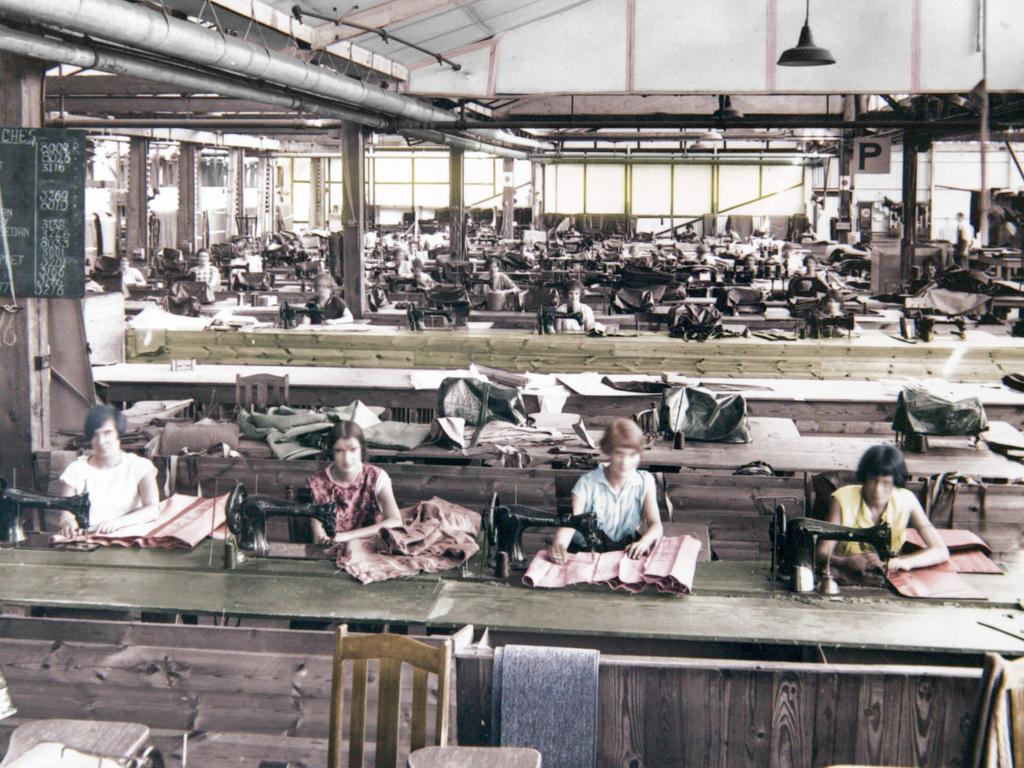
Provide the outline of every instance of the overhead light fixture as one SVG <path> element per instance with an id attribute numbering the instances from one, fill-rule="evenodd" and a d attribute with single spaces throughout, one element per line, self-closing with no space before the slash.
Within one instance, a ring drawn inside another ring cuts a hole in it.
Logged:
<path id="1" fill-rule="evenodd" d="M 724 141 L 724 137 L 722 133 L 716 129 L 710 129 L 700 134 L 692 146 L 695 149 L 700 149 L 713 148 L 719 143 Z"/>
<path id="2" fill-rule="evenodd" d="M 777 62 L 779 66 L 803 67 L 808 66 L 822 66 L 834 64 L 835 60 L 831 52 L 824 48 L 815 45 L 809 24 L 809 8 L 810 0 L 807 0 L 805 19 L 797 45 L 783 52 Z"/>
<path id="3" fill-rule="evenodd" d="M 736 119 L 744 117 L 742 112 L 732 106 L 731 97 L 727 95 L 719 95 L 718 99 L 719 105 L 717 110 L 712 115 L 717 119 Z"/>

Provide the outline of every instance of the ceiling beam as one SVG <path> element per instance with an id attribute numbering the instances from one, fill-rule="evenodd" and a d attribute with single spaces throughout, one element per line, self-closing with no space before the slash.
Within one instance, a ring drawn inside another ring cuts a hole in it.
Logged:
<path id="1" fill-rule="evenodd" d="M 364 26 L 380 29 L 420 16 L 431 15 L 436 11 L 452 8 L 451 0 L 387 0 L 367 9 L 346 14 L 344 18 Z M 324 48 L 337 41 L 349 40 L 367 33 L 358 29 L 328 23 L 317 26 L 314 31 L 313 48 Z"/>
<path id="2" fill-rule="evenodd" d="M 165 113 L 181 117 L 191 113 L 226 112 L 231 113 L 282 114 L 295 117 L 294 112 L 287 112 L 263 103 L 216 97 L 165 97 L 145 96 L 136 98 L 115 96 L 68 96 L 64 97 L 47 95 L 47 109 L 53 110 L 62 107 L 67 112 L 83 114 L 98 114 L 102 115 L 129 114 L 144 116 L 148 113 Z"/>

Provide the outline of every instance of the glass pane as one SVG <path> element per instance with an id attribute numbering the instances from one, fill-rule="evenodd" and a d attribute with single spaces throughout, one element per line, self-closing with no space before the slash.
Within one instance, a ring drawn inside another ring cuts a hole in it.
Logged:
<path id="1" fill-rule="evenodd" d="M 801 184 L 803 179 L 803 166 L 784 165 L 780 166 L 764 166 L 762 170 L 762 194 L 768 194 L 779 192 L 792 186 Z"/>
<path id="2" fill-rule="evenodd" d="M 675 165 L 673 169 L 674 199 L 674 215 L 698 216 L 711 212 L 711 166 L 699 165 Z"/>
<path id="3" fill-rule="evenodd" d="M 447 183 L 449 179 L 449 163 L 447 158 L 423 157 L 416 157 L 414 164 L 415 182 Z"/>
<path id="4" fill-rule="evenodd" d="M 329 159 L 329 166 L 328 170 L 329 176 L 329 181 L 338 182 L 342 181 L 343 175 L 341 157 L 333 157 Z"/>
<path id="5" fill-rule="evenodd" d="M 328 211 L 332 214 L 340 214 L 343 202 L 343 188 L 341 183 L 332 183 L 328 187 Z"/>
<path id="6" fill-rule="evenodd" d="M 484 183 L 493 185 L 495 181 L 494 159 L 489 157 L 485 158 L 476 158 L 466 157 L 464 160 L 464 183 L 469 184 L 482 184 Z"/>
<path id="7" fill-rule="evenodd" d="M 671 213 L 671 206 L 672 168 L 668 165 L 634 165 L 632 169 L 632 213 L 637 216 L 650 215 L 666 215 Z"/>
<path id="8" fill-rule="evenodd" d="M 466 184 L 464 187 L 465 204 L 467 208 L 480 207 L 491 207 L 500 206 L 501 202 L 501 193 L 495 194 L 492 184 Z"/>
<path id="9" fill-rule="evenodd" d="M 311 199 L 310 196 L 310 184 L 303 182 L 297 182 L 292 184 L 292 208 L 294 217 L 296 221 L 308 221 L 309 217 Z"/>
<path id="10" fill-rule="evenodd" d="M 547 212 L 555 212 L 556 188 L 557 173 L 556 175 L 557 166 L 549 164 L 542 166 L 543 182 L 543 192 L 542 199 L 543 209 Z"/>
<path id="11" fill-rule="evenodd" d="M 592 164 L 587 166 L 586 179 L 586 208 L 588 213 L 605 214 L 620 214 L 625 212 L 625 165 L 600 165 Z"/>
<path id="12" fill-rule="evenodd" d="M 375 162 L 375 182 L 388 182 L 407 183 L 412 180 L 412 162 L 411 157 L 385 157 L 377 156 Z"/>
<path id="13" fill-rule="evenodd" d="M 311 165 L 310 158 L 306 157 L 297 157 L 292 159 L 292 175 L 295 180 L 302 181 L 310 181 Z"/>
<path id="14" fill-rule="evenodd" d="M 583 165 L 579 164 L 556 165 L 557 174 L 554 207 L 550 209 L 554 212 L 569 214 L 583 213 L 584 199 L 584 176 Z"/>
<path id="15" fill-rule="evenodd" d="M 415 184 L 415 204 L 417 207 L 434 208 L 432 209 L 447 207 L 449 203 L 449 184 Z"/>
<path id="16" fill-rule="evenodd" d="M 759 168 L 755 166 L 723 166 L 719 167 L 718 204 L 718 212 L 726 213 L 736 206 L 750 203 L 759 197 Z"/>
<path id="17" fill-rule="evenodd" d="M 375 204 L 379 206 L 387 206 L 412 208 L 412 184 L 377 184 L 375 187 Z"/>

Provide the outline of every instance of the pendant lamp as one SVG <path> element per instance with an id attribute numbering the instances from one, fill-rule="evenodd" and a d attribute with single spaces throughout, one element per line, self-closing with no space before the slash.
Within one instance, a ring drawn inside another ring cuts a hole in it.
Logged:
<path id="1" fill-rule="evenodd" d="M 822 66 L 834 64 L 835 60 L 831 52 L 824 48 L 815 45 L 809 24 L 809 8 L 810 0 L 807 0 L 805 19 L 797 45 L 783 52 L 777 62 L 778 66 Z"/>

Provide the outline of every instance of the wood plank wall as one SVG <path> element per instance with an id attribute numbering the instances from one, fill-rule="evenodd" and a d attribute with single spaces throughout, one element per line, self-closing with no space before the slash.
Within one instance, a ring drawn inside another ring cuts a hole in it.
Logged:
<path id="1" fill-rule="evenodd" d="M 712 377 L 867 380 L 896 377 L 939 377 L 954 381 L 994 381 L 1011 372 L 1024 369 L 1024 345 L 1010 339 L 1000 346 L 952 346 L 948 344 L 901 344 L 879 334 L 878 343 L 849 343 L 843 340 L 779 342 L 731 339 L 689 344 L 663 335 L 597 338 L 574 336 L 540 336 L 514 331 L 480 334 L 437 332 L 383 334 L 343 333 L 127 330 L 127 359 L 132 362 L 164 362 L 177 357 L 220 363 L 439 369 L 464 368 L 474 363 L 507 370 L 546 373 L 566 373 L 599 370 L 608 373 L 642 373 L 668 371 Z M 955 348 L 958 363 L 951 367 L 949 361 Z"/>
<path id="2" fill-rule="evenodd" d="M 981 671 L 933 667 L 898 667 L 781 663 L 752 663 L 602 655 L 599 675 L 598 768 L 652 768 L 664 766 L 695 768 L 819 768 L 833 764 L 951 766 L 962 765 L 962 754 L 970 740 Z M 456 656 L 460 744 L 490 744 L 491 735 L 491 705 L 492 651 L 471 648 Z"/>

